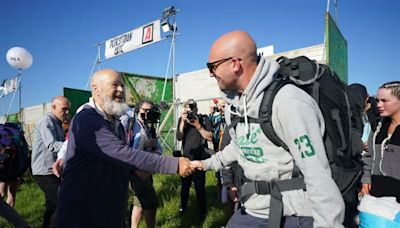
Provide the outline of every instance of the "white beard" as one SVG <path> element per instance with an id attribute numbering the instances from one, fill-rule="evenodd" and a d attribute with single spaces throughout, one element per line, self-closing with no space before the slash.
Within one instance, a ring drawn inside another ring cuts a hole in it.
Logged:
<path id="1" fill-rule="evenodd" d="M 109 115 L 118 116 L 118 117 L 123 115 L 128 109 L 129 107 L 126 103 L 122 102 L 121 103 L 110 99 L 108 96 L 102 96 L 101 98 L 103 102 L 103 108 L 105 113 Z"/>

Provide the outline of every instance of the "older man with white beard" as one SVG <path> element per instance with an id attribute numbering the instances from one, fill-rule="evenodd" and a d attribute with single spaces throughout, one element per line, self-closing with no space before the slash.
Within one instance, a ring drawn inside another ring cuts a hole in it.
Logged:
<path id="1" fill-rule="evenodd" d="M 65 167 L 63 171 L 63 179 L 60 186 L 58 227 L 123 227 L 126 210 L 128 182 L 131 169 L 135 167 L 141 170 L 169 174 L 178 173 L 182 176 L 187 176 L 193 171 L 187 159 L 163 156 L 129 148 L 124 141 L 125 137 L 124 129 L 119 121 L 119 116 L 125 112 L 128 107 L 124 103 L 124 83 L 120 74 L 110 69 L 106 69 L 97 72 L 93 75 L 91 84 L 92 92 L 92 98 L 73 119 L 69 132 L 69 139 L 68 148 L 65 159 Z"/>

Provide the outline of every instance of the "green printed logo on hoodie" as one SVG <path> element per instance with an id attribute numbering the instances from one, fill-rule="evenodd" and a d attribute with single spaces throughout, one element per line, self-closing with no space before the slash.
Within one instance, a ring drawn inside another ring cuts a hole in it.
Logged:
<path id="1" fill-rule="evenodd" d="M 250 129 L 250 131 L 249 135 L 243 135 L 237 138 L 239 139 L 237 140 L 240 147 L 249 145 L 253 145 L 257 143 L 259 135 L 262 132 L 260 127 L 256 128 L 254 128 L 254 127 Z"/>
<path id="2" fill-rule="evenodd" d="M 308 136 L 309 135 L 304 135 L 295 139 L 294 142 L 298 147 L 298 149 L 301 154 L 301 158 L 310 157 L 316 154 L 314 150 L 311 142 Z"/>
<path id="3" fill-rule="evenodd" d="M 262 131 L 260 127 L 259 126 L 257 127 L 252 127 L 249 134 L 238 137 L 238 143 L 243 153 L 241 156 L 246 160 L 257 163 L 262 163 L 267 161 L 267 159 L 263 158 L 264 152 L 262 148 L 257 146 L 255 146 L 259 140 L 259 136 Z"/>
<path id="4" fill-rule="evenodd" d="M 241 156 L 245 159 L 252 162 L 257 163 L 263 163 L 267 161 L 267 159 L 262 157 L 264 153 L 261 147 L 240 147 L 243 153 Z"/>

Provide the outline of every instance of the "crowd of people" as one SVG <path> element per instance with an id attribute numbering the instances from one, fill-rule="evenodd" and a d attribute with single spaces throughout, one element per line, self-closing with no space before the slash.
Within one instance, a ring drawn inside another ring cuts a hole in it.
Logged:
<path id="1" fill-rule="evenodd" d="M 215 78 L 221 91 L 222 100 L 215 100 L 207 115 L 198 113 L 197 101 L 190 99 L 183 103 L 183 108 L 176 127 L 176 138 L 182 144 L 181 152 L 170 156 L 164 156 L 155 128 L 158 122 L 159 111 L 154 101 L 141 99 L 135 107 L 128 107 L 124 98 L 124 81 L 119 73 L 111 69 L 100 70 L 93 75 L 91 83 L 92 96 L 87 103 L 81 106 L 73 118 L 69 116 L 70 102 L 66 97 L 58 96 L 51 101 L 51 111 L 36 124 L 32 155 L 32 172 L 34 179 L 45 196 L 45 210 L 42 227 L 124 227 L 127 208 L 127 199 L 129 187 L 134 193 L 133 207 L 130 222 L 132 227 L 138 227 L 142 217 L 148 227 L 156 227 L 156 213 L 159 203 L 153 183 L 152 173 L 177 174 L 181 175 L 180 203 L 177 211 L 181 215 L 188 213 L 189 193 L 193 181 L 198 205 L 198 219 L 203 222 L 207 216 L 206 170 L 215 170 L 217 179 L 220 200 L 228 205 L 226 212 L 231 217 L 226 227 L 357 227 L 356 201 L 351 207 L 348 198 L 344 198 L 334 179 L 325 147 L 325 121 L 318 103 L 300 88 L 292 84 L 285 85 L 276 93 L 272 105 L 271 123 L 277 135 L 288 147 L 278 146 L 263 133 L 260 121 L 255 121 L 259 116 L 265 89 L 275 80 L 275 76 L 280 67 L 275 60 L 258 56 L 255 41 L 246 31 L 232 31 L 221 36 L 211 46 L 207 65 L 211 77 Z M 354 199 L 369 194 L 377 197 L 394 196 L 400 204 L 400 81 L 386 82 L 379 87 L 376 98 L 370 96 L 362 84 L 349 85 L 351 92 L 359 94 L 361 110 L 360 118 L 362 127 L 358 140 L 354 140 L 357 160 L 362 166 L 363 171 L 354 190 Z M 7 193 L 7 188 L 3 188 L 2 196 L 8 195 L 7 202 L 12 208 L 16 194 Z M 16 227 L 30 227 L 21 217 Z M 68 122 L 68 132 L 62 126 Z M 295 188 L 292 180 L 298 182 Z"/>

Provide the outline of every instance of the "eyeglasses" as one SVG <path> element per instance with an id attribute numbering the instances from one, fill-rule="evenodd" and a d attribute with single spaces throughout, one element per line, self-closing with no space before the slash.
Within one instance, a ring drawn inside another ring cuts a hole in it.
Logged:
<path id="1" fill-rule="evenodd" d="M 210 73 L 213 74 L 218 66 L 223 63 L 227 61 L 235 58 L 236 57 L 230 57 L 222 59 L 212 62 L 210 62 L 206 63 L 207 67 L 208 68 Z M 237 58 L 240 62 L 242 60 L 239 58 Z"/>

